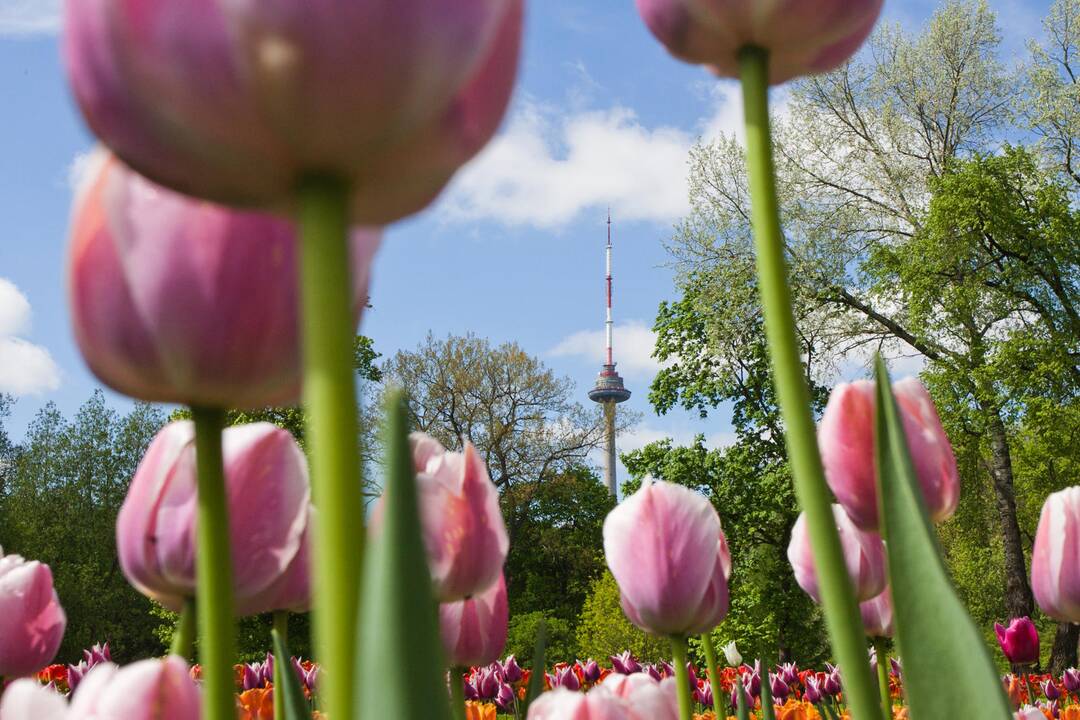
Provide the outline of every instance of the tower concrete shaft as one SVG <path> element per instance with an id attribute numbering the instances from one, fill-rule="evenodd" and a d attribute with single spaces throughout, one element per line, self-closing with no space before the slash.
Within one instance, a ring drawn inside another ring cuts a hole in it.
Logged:
<path id="1" fill-rule="evenodd" d="M 607 222 L 607 242 L 605 250 L 605 279 L 606 301 L 605 332 L 606 345 L 605 350 L 606 362 L 602 367 L 595 386 L 589 393 L 590 399 L 602 405 L 605 425 L 605 483 L 613 497 L 617 497 L 616 466 L 617 462 L 615 438 L 616 422 L 616 405 L 629 399 L 631 392 L 625 388 L 622 379 L 616 371 L 613 357 L 612 266 L 611 220 L 609 211 Z"/>

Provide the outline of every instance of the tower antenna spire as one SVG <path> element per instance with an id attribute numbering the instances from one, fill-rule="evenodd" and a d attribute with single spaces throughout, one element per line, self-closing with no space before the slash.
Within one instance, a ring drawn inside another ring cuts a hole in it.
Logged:
<path id="1" fill-rule="evenodd" d="M 629 399 L 631 393 L 625 387 L 622 379 L 616 371 L 613 356 L 613 329 L 612 298 L 613 294 L 611 222 L 610 208 L 608 208 L 607 221 L 607 240 L 605 248 L 605 259 L 606 315 L 605 324 L 606 346 L 606 361 L 600 372 L 595 386 L 589 393 L 589 398 L 603 406 L 605 423 L 605 482 L 612 497 L 617 497 L 615 429 L 616 405 Z"/>

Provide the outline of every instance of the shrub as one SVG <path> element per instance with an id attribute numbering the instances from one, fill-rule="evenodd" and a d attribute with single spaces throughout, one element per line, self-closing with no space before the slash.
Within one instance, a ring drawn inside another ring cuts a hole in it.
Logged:
<path id="1" fill-rule="evenodd" d="M 592 586 L 583 608 L 576 635 L 578 649 L 581 657 L 601 660 L 625 650 L 630 650 L 638 659 L 653 662 L 669 658 L 670 646 L 666 639 L 648 635 L 631 624 L 622 611 L 618 585 L 609 571 L 605 570 Z"/>

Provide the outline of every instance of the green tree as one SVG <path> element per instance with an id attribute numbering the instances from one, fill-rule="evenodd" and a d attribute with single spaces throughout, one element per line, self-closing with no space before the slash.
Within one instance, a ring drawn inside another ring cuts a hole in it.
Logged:
<path id="1" fill-rule="evenodd" d="M 578 465 L 540 480 L 516 484 L 504 492 L 501 503 L 508 525 L 514 528 L 515 542 L 511 544 L 505 567 L 511 616 L 543 610 L 550 618 L 559 618 L 571 627 L 575 624 L 595 578 L 604 571 L 602 526 L 606 515 L 614 506 L 614 501 L 594 471 Z"/>
<path id="2" fill-rule="evenodd" d="M 507 641 L 503 656 L 512 654 L 523 667 L 530 667 L 535 650 L 536 641 L 541 623 L 544 623 L 546 635 L 545 664 L 548 668 L 559 662 L 573 663 L 579 657 L 574 634 L 574 626 L 568 621 L 544 609 L 527 612 L 513 614 L 509 619 Z"/>
<path id="3" fill-rule="evenodd" d="M 576 633 L 577 649 L 580 657 L 600 660 L 629 649 L 639 661 L 660 662 L 670 657 L 670 644 L 666 638 L 648 635 L 631 624 L 622 611 L 618 584 L 609 571 L 605 571 L 594 583 L 582 610 Z"/>
<path id="4" fill-rule="evenodd" d="M 150 613 L 151 603 L 128 584 L 119 569 L 115 540 L 115 518 L 136 467 L 151 439 L 165 420 L 159 409 L 140 403 L 124 417 L 106 405 L 103 393 L 96 391 L 71 420 L 66 420 L 52 404 L 46 405 L 31 422 L 22 445 L 14 451 L 0 503 L 0 542 L 6 552 L 14 552 L 47 563 L 53 571 L 55 586 L 69 621 L 58 659 L 75 662 L 82 649 L 100 641 L 108 641 L 120 661 L 159 654 L 163 648 L 152 633 L 157 621 Z"/>

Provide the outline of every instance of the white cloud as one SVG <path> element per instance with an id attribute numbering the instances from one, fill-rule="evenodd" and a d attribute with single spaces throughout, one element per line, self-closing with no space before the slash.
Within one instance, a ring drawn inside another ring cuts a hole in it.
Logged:
<path id="1" fill-rule="evenodd" d="M 61 23 L 61 0 L 1 0 L 0 5 L 0 35 L 20 35 L 51 34 L 59 31 Z"/>
<path id="2" fill-rule="evenodd" d="M 650 327 L 640 320 L 633 320 L 613 326 L 613 348 L 618 370 L 625 377 L 644 377 L 651 378 L 662 366 L 652 355 L 656 338 Z M 579 330 L 562 339 L 547 354 L 554 357 L 574 356 L 583 358 L 600 366 L 606 359 L 605 338 L 605 330 Z"/>
<path id="3" fill-rule="evenodd" d="M 0 393 L 9 393 L 17 396 L 35 394 L 56 389 L 60 383 L 60 370 L 47 350 L 16 336 L 24 333 L 30 328 L 31 306 L 24 294 L 10 281 L 0 277 Z"/>

